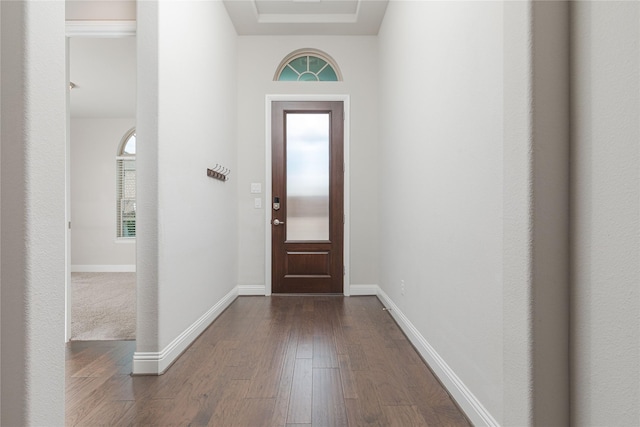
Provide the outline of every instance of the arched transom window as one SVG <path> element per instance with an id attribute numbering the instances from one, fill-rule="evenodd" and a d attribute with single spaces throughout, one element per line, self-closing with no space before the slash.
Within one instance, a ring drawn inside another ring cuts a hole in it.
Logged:
<path id="1" fill-rule="evenodd" d="M 123 239 L 130 239 L 135 238 L 136 234 L 136 137 L 135 128 L 128 131 L 121 141 L 116 159 L 117 173 L 116 193 L 117 237 Z"/>
<path id="2" fill-rule="evenodd" d="M 282 61 L 273 80 L 280 81 L 342 81 L 342 77 L 340 71 L 335 62 L 330 56 L 323 52 L 313 49 L 303 49 L 291 53 Z"/>

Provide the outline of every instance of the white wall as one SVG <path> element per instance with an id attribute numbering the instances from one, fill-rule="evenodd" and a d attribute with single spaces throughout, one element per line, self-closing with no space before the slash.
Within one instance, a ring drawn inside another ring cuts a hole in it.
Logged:
<path id="1" fill-rule="evenodd" d="M 137 156 L 139 225 L 137 238 L 138 284 L 138 337 L 134 371 L 149 358 L 159 361 L 161 371 L 194 337 L 191 327 L 235 289 L 237 269 L 237 177 L 232 174 L 229 182 L 218 181 L 206 176 L 206 170 L 220 164 L 236 172 L 236 33 L 221 2 L 179 1 L 139 2 L 138 7 L 138 152 Z"/>
<path id="2" fill-rule="evenodd" d="M 65 12 L 67 20 L 136 20 L 136 0 L 66 0 L 66 8 Z"/>
<path id="3" fill-rule="evenodd" d="M 568 294 L 569 290 L 568 208 L 569 132 L 569 83 L 568 1 L 504 2 L 504 77 L 503 220 L 503 424 L 508 425 L 566 426 L 569 422 Z"/>
<path id="4" fill-rule="evenodd" d="M 1 331 L 1 424 L 10 426 L 35 425 L 64 425 L 64 346 L 65 220 L 65 69 L 64 2 L 11 1 L 1 3 L 2 16 L 1 31 L 2 46 L 0 52 L 2 65 L 1 96 L 2 133 L 1 138 L 2 205 L 1 220 Z"/>
<path id="5" fill-rule="evenodd" d="M 390 2 L 380 33 L 380 141 L 379 146 L 380 286 L 472 394 L 497 421 L 501 421 L 503 409 L 503 221 L 503 5 L 499 2 Z M 479 422 L 464 404 L 460 402 L 474 422 Z M 405 293 L 401 289 L 401 281 L 405 282 Z"/>
<path id="6" fill-rule="evenodd" d="M 73 118 L 71 122 L 71 217 L 72 224 L 71 241 L 71 264 L 77 269 L 97 268 L 112 269 L 108 266 L 128 266 L 130 270 L 135 267 L 135 241 L 126 240 L 118 242 L 116 238 L 116 157 L 122 138 L 135 124 L 134 118 L 115 119 L 89 119 Z"/>
<path id="7" fill-rule="evenodd" d="M 381 287 L 387 299 L 397 307 L 391 314 L 414 327 L 409 335 L 419 335 L 418 347 L 474 423 L 514 425 L 566 425 L 568 421 L 569 360 L 568 355 L 568 148 L 569 144 L 568 37 L 568 2 L 394 2 L 390 3 L 380 34 L 380 110 L 380 160 L 398 173 L 380 180 L 381 259 Z"/>
<path id="8" fill-rule="evenodd" d="M 640 268 L 639 264 L 640 246 L 640 182 L 638 142 L 640 138 L 640 5 L 636 2 L 610 1 L 606 2 L 573 2 L 572 48 L 573 110 L 572 175 L 572 245 L 573 249 L 572 318 L 572 423 L 576 426 L 640 426 Z"/>
<path id="9" fill-rule="evenodd" d="M 377 261 L 378 238 L 377 233 L 377 177 L 378 172 L 377 137 L 378 106 L 377 99 L 377 37 L 332 37 L 240 36 L 238 44 L 238 169 L 235 174 L 239 186 L 239 218 L 238 285 L 265 286 L 265 208 L 270 210 L 270 201 L 264 199 L 265 181 L 265 95 L 270 94 L 350 94 L 351 113 L 350 166 L 350 210 L 351 220 L 350 243 L 350 284 L 378 284 Z M 273 78 L 277 68 L 284 57 L 293 51 L 302 48 L 317 48 L 329 54 L 337 63 L 343 74 L 344 82 L 274 82 Z M 263 184 L 263 193 L 258 195 L 249 193 L 252 182 Z M 263 209 L 254 209 L 254 197 L 263 198 Z"/>

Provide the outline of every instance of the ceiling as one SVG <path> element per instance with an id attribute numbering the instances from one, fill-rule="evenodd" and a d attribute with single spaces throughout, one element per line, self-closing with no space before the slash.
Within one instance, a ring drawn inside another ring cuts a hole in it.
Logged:
<path id="1" fill-rule="evenodd" d="M 71 117 L 96 118 L 124 118 L 136 116 L 136 37 L 108 38 L 95 38 L 73 37 L 70 40 L 70 80 L 77 86 L 71 90 L 70 99 L 70 107 Z"/>
<path id="2" fill-rule="evenodd" d="M 229 15 L 239 35 L 377 35 L 389 0 L 223 0 Z"/>
<path id="3" fill-rule="evenodd" d="M 222 0 L 239 35 L 376 35 L 385 13 L 388 0 Z M 70 37 L 70 79 L 76 86 L 71 92 L 71 118 L 115 118 L 136 117 L 136 37 L 106 38 Z M 114 2 L 95 1 L 100 4 Z"/>

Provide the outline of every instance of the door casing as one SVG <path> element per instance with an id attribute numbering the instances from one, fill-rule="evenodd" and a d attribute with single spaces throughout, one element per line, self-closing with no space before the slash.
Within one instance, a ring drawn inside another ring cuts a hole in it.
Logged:
<path id="1" fill-rule="evenodd" d="M 345 268 L 344 283 L 344 296 L 350 296 L 350 207 L 349 203 L 350 185 L 350 163 L 349 158 L 350 136 L 350 96 L 345 94 L 337 95 L 281 95 L 272 94 L 266 95 L 265 118 L 266 127 L 265 136 L 265 204 L 265 214 L 264 218 L 265 230 L 265 295 L 269 296 L 272 292 L 272 251 L 271 247 L 272 237 L 271 215 L 272 185 L 272 152 L 271 129 L 272 101 L 340 101 L 344 103 L 344 162 L 345 166 L 344 177 L 344 240 L 343 247 L 344 253 L 343 260 Z"/>

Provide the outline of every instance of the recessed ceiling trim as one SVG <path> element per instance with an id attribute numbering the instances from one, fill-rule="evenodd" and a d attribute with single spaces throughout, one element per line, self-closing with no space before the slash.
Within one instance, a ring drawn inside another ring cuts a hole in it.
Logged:
<path id="1" fill-rule="evenodd" d="M 255 16 L 256 21 L 258 21 L 260 16 L 260 14 L 256 0 L 254 0 L 250 2 L 253 12 Z"/>
<path id="2" fill-rule="evenodd" d="M 295 2 L 291 0 L 223 0 L 226 9 L 239 35 L 377 35 L 389 1 L 390 0 L 323 0 L 319 2 Z M 344 5 L 349 4 L 349 9 Z"/>
<path id="3" fill-rule="evenodd" d="M 362 4 L 362 0 L 358 0 L 356 7 L 355 16 L 358 17 L 360 16 L 361 8 Z"/>
<path id="4" fill-rule="evenodd" d="M 122 37 L 135 36 L 137 27 L 136 21 L 66 21 L 66 37 Z"/>
<path id="5" fill-rule="evenodd" d="M 357 23 L 357 14 L 273 14 L 260 14 L 258 17 L 258 23 L 277 24 L 321 24 L 344 23 Z"/>

